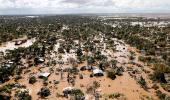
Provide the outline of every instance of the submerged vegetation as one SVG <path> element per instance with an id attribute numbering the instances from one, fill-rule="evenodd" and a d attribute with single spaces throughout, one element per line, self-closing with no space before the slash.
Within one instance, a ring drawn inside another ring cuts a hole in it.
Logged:
<path id="1" fill-rule="evenodd" d="M 169 18 L 161 18 L 156 19 L 143 17 L 133 17 L 121 18 L 97 16 L 69 15 L 58 16 L 41 16 L 32 18 L 24 16 L 1 16 L 0 19 L 0 84 L 0 98 L 16 98 L 20 100 L 27 100 L 43 98 L 47 99 L 54 98 L 67 98 L 75 100 L 83 100 L 88 97 L 99 100 L 99 98 L 114 99 L 119 99 L 124 100 L 125 98 L 131 100 L 132 98 L 130 94 L 134 94 L 136 100 L 140 99 L 141 95 L 146 95 L 146 97 L 150 97 L 155 99 L 168 100 L 169 96 L 170 86 L 170 33 Z M 4 50 L 5 46 L 11 43 L 16 48 L 8 48 Z M 26 41 L 30 40 L 35 38 L 35 41 L 28 46 Z M 160 25 L 160 22 L 165 23 Z M 106 97 L 102 94 L 107 94 Z"/>

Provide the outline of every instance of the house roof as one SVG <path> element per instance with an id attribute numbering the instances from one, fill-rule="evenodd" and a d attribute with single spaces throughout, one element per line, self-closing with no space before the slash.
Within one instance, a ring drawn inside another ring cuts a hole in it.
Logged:
<path id="1" fill-rule="evenodd" d="M 42 62 L 46 61 L 43 59 L 45 58 L 40 57 L 37 59 Z"/>
<path id="2" fill-rule="evenodd" d="M 99 69 L 94 69 L 93 72 L 93 74 L 103 74 L 103 71 Z"/>
<path id="3" fill-rule="evenodd" d="M 47 77 L 51 74 L 47 72 L 46 72 L 42 72 L 37 75 L 39 76 Z"/>

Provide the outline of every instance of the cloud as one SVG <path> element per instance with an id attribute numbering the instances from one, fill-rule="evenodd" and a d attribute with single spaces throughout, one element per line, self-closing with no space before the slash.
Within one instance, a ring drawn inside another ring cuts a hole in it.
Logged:
<path id="1" fill-rule="evenodd" d="M 24 12 L 25 13 L 38 13 L 36 14 L 43 13 L 106 13 L 104 12 L 109 13 L 128 12 L 170 12 L 170 4 L 169 0 L 0 0 L 0 14 L 16 13 L 21 14 Z"/>
<path id="2" fill-rule="evenodd" d="M 93 0 L 64 0 L 61 2 L 66 3 L 70 3 L 81 4 L 85 4 L 90 2 L 91 1 Z"/>
<path id="3" fill-rule="evenodd" d="M 111 0 L 64 0 L 61 2 L 68 3 L 77 4 L 83 6 L 105 6 L 112 5 L 113 7 L 113 1 Z"/>
<path id="4" fill-rule="evenodd" d="M 122 8 L 128 8 L 141 9 L 145 9 L 145 8 L 149 10 L 148 8 L 152 9 L 152 8 L 156 9 L 157 8 L 163 8 L 169 6 L 170 6 L 170 2 L 167 0 L 112 0 L 115 4 L 117 7 Z"/>

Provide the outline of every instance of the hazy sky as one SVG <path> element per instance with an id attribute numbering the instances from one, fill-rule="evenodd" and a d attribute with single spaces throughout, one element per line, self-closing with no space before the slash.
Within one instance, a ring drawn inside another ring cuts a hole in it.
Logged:
<path id="1" fill-rule="evenodd" d="M 0 0 L 0 13 L 1 15 L 6 14 L 62 14 L 69 13 L 67 14 L 74 13 L 170 13 L 170 0 Z"/>

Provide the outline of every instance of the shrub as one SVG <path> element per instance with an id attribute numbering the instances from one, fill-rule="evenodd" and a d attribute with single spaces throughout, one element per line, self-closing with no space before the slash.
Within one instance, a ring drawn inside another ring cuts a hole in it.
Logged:
<path id="1" fill-rule="evenodd" d="M 42 89 L 38 92 L 38 96 L 39 94 L 42 98 L 45 97 L 46 97 L 50 95 L 50 90 L 46 87 L 45 87 L 41 88 Z"/>
<path id="2" fill-rule="evenodd" d="M 18 97 L 18 100 L 32 100 L 32 97 L 30 96 L 28 91 L 24 90 L 25 91 L 17 91 L 15 95 L 16 96 Z"/>
<path id="3" fill-rule="evenodd" d="M 81 48 L 78 48 L 76 52 L 77 54 L 77 56 L 82 56 L 83 55 L 82 50 Z"/>
<path id="4" fill-rule="evenodd" d="M 116 73 L 115 71 L 116 75 L 120 76 L 123 75 L 124 70 L 123 67 L 118 67 L 120 68 L 116 68 Z"/>
<path id="5" fill-rule="evenodd" d="M 17 75 L 15 78 L 15 82 L 22 78 L 22 76 Z"/>
<path id="6" fill-rule="evenodd" d="M 116 78 L 116 74 L 114 70 L 110 70 L 108 71 L 107 72 L 107 77 L 113 80 Z"/>
<path id="7" fill-rule="evenodd" d="M 69 69 L 69 71 L 72 75 L 73 74 L 77 75 L 79 71 L 76 67 L 72 67 L 74 68 Z"/>
<path id="8" fill-rule="evenodd" d="M 141 76 L 139 80 L 138 81 L 138 82 L 141 86 L 142 87 L 146 89 L 147 85 L 147 84 L 144 78 Z"/>
<path id="9" fill-rule="evenodd" d="M 61 53 L 65 53 L 63 48 L 61 46 L 59 49 L 58 47 L 58 52 Z"/>
<path id="10" fill-rule="evenodd" d="M 88 88 L 87 86 L 87 93 L 90 93 L 95 94 L 97 88 L 98 89 L 100 87 L 100 83 L 96 81 L 93 81 L 93 85 L 92 83 Z"/>
<path id="11" fill-rule="evenodd" d="M 166 82 L 165 78 L 164 73 L 157 71 L 155 71 L 152 76 L 151 79 L 155 81 L 161 82 L 162 83 L 166 83 Z"/>
<path id="12" fill-rule="evenodd" d="M 132 54 L 129 58 L 130 60 L 134 60 L 135 58 Z"/>
<path id="13" fill-rule="evenodd" d="M 90 66 L 91 65 L 95 63 L 95 61 L 94 57 L 88 57 L 87 62 Z"/>
<path id="14" fill-rule="evenodd" d="M 117 60 L 112 59 L 110 62 L 112 67 L 115 67 L 117 64 Z"/>
<path id="15" fill-rule="evenodd" d="M 79 79 L 83 79 L 83 75 L 81 74 L 79 74 Z"/>
<path id="16" fill-rule="evenodd" d="M 164 73 L 169 73 L 170 72 L 170 68 L 166 65 L 161 63 L 157 63 L 155 64 L 154 65 L 154 70 Z"/>
<path id="17" fill-rule="evenodd" d="M 84 97 L 84 93 L 79 89 L 74 89 L 72 90 L 70 95 L 74 97 L 75 100 L 85 100 L 83 99 Z"/>
<path id="18" fill-rule="evenodd" d="M 0 88 L 0 92 L 11 93 L 11 90 L 14 86 L 14 84 L 8 84 Z"/>
<path id="19" fill-rule="evenodd" d="M 146 61 L 145 57 L 141 56 L 138 57 L 139 61 L 146 62 Z"/>
<path id="20" fill-rule="evenodd" d="M 37 80 L 36 80 L 35 76 L 33 76 L 29 78 L 29 82 L 30 84 L 34 84 Z"/>
<path id="21" fill-rule="evenodd" d="M 165 100 L 166 96 L 167 95 L 163 93 L 159 90 L 157 91 L 156 92 L 157 97 L 158 96 L 160 100 Z"/>
<path id="22" fill-rule="evenodd" d="M 113 99 L 118 98 L 124 95 L 120 93 L 112 93 L 114 94 L 110 94 L 109 97 L 109 98 Z"/>

